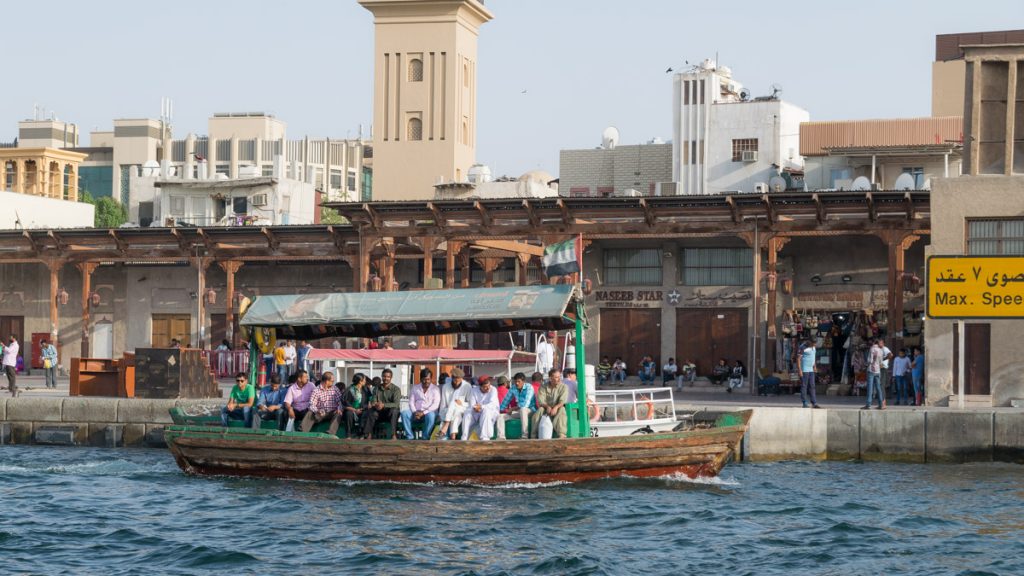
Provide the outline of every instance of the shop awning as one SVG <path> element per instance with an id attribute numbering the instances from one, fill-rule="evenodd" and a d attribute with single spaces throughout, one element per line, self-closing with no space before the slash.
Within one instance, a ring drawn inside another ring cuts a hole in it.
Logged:
<path id="1" fill-rule="evenodd" d="M 493 363 L 504 364 L 510 360 L 516 364 L 531 364 L 535 362 L 535 354 L 527 352 L 507 350 L 466 350 L 432 349 L 401 350 L 395 349 L 315 349 L 310 351 L 307 357 L 310 360 L 321 360 L 359 362 L 428 364 L 438 362 L 450 364 Z"/>
<path id="2" fill-rule="evenodd" d="M 502 332 L 521 330 L 563 330 L 574 326 L 574 320 L 565 316 L 576 312 L 568 307 L 573 296 L 573 287 L 569 285 L 546 285 L 540 286 L 389 292 L 309 294 L 262 296 L 256 298 L 241 320 L 241 326 L 274 328 L 280 336 L 312 339 L 335 336 L 346 337 L 373 337 L 387 335 L 424 335 L 449 333 Z"/>

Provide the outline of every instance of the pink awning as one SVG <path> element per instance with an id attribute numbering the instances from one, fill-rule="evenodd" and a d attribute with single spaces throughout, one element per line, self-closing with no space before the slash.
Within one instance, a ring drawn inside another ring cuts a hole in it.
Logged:
<path id="1" fill-rule="evenodd" d="M 472 350 L 418 349 L 403 350 L 393 349 L 315 349 L 310 351 L 307 357 L 310 360 L 324 360 L 366 362 L 423 364 L 439 362 L 453 364 L 492 363 L 508 363 L 511 354 L 513 364 L 534 363 L 535 354 L 527 352 L 500 350 Z"/>

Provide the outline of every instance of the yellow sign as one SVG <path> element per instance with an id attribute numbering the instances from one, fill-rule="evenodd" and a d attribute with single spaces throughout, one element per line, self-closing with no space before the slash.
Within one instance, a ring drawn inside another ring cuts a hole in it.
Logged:
<path id="1" fill-rule="evenodd" d="M 1024 257 L 987 257 L 933 256 L 928 259 L 927 314 L 930 318 L 970 319 L 999 318 L 1024 318 Z"/>

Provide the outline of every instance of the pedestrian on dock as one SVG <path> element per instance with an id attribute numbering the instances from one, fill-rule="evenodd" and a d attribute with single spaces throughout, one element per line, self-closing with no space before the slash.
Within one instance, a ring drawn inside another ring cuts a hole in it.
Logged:
<path id="1" fill-rule="evenodd" d="M 18 389 L 16 381 L 16 374 L 18 354 L 20 348 L 16 335 L 10 335 L 8 343 L 2 347 L 2 366 L 8 382 L 8 389 L 12 397 L 18 396 Z"/>
<path id="2" fill-rule="evenodd" d="M 899 349 L 897 357 L 892 360 L 892 370 L 895 389 L 896 387 L 896 400 L 894 404 L 899 405 L 903 404 L 910 405 L 912 401 L 908 393 L 908 378 L 910 374 L 911 366 L 911 359 L 907 357 L 905 349 Z"/>
<path id="3" fill-rule="evenodd" d="M 923 382 L 925 363 L 925 356 L 920 348 L 914 348 L 913 357 L 911 368 L 912 384 L 913 382 L 914 405 L 919 406 L 923 404 Z"/>
<path id="4" fill-rule="evenodd" d="M 802 404 L 804 408 L 808 408 L 808 400 L 814 409 L 820 408 L 816 400 L 816 379 L 815 375 L 816 361 L 816 348 L 813 340 L 807 340 L 799 355 L 798 369 L 801 377 L 801 386 L 800 391 Z"/>
<path id="5" fill-rule="evenodd" d="M 644 356 L 639 369 L 638 374 L 641 380 L 641 385 L 649 385 L 653 386 L 656 373 L 656 364 L 650 355 Z"/>
<path id="6" fill-rule="evenodd" d="M 612 380 L 613 384 L 617 382 L 625 383 L 627 376 L 627 364 L 619 357 L 617 357 L 612 369 Z"/>
<path id="7" fill-rule="evenodd" d="M 671 386 L 677 383 L 679 368 L 674 358 L 669 358 L 668 362 L 662 367 L 663 386 L 666 385 Z"/>
<path id="8" fill-rule="evenodd" d="M 603 356 L 598 366 L 597 371 L 600 385 L 605 385 L 610 380 L 612 372 L 612 365 L 609 360 L 609 356 Z"/>
<path id="9" fill-rule="evenodd" d="M 869 352 L 867 367 L 867 402 L 861 409 L 870 409 L 874 397 L 877 393 L 878 410 L 885 410 L 885 393 L 882 383 L 881 377 L 884 354 L 883 350 L 884 348 L 883 343 L 880 339 L 875 341 Z"/>
<path id="10" fill-rule="evenodd" d="M 46 387 L 48 388 L 55 389 L 57 385 L 57 376 L 58 356 L 56 347 L 45 339 L 40 340 L 41 351 L 40 354 L 43 363 Z"/>
<path id="11" fill-rule="evenodd" d="M 232 388 L 229 394 L 229 398 L 226 406 L 222 407 L 221 416 L 221 422 L 223 427 L 228 427 L 230 420 L 243 420 L 245 428 L 252 427 L 252 410 L 256 397 L 254 388 L 248 384 L 247 375 L 243 372 L 237 372 L 235 380 L 236 384 Z"/>

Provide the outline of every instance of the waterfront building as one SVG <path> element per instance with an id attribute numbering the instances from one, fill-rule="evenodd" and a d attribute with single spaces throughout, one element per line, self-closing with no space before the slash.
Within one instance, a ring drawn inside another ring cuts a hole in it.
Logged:
<path id="1" fill-rule="evenodd" d="M 466 181 L 470 167 L 475 163 L 477 120 L 477 40 L 480 26 L 494 18 L 481 0 L 360 0 L 360 4 L 373 13 L 375 30 L 374 63 L 374 198 L 382 200 L 425 199 L 433 197 L 435 184 Z"/>
<path id="2" fill-rule="evenodd" d="M 661 195 L 696 195 L 729 192 L 763 193 L 783 186 L 771 186 L 772 179 L 792 170 L 800 171 L 803 167 L 803 161 L 799 154 L 799 124 L 810 119 L 807 111 L 780 98 L 781 87 L 773 86 L 768 94 L 758 95 L 734 79 L 729 68 L 709 59 L 685 72 L 675 74 L 673 81 L 673 187 L 662 186 Z"/>
<path id="3" fill-rule="evenodd" d="M 70 228 L 91 227 L 93 223 L 93 206 L 79 202 L 77 184 L 80 165 L 86 155 L 68 150 L 44 146 L 56 142 L 41 135 L 29 143 L 41 145 L 37 147 L 0 147 L 0 229 L 57 228 Z"/>
<path id="4" fill-rule="evenodd" d="M 933 232 L 929 255 L 1006 256 L 1024 256 L 1024 168 L 1024 44 L 985 44 L 958 46 L 963 52 L 965 140 L 964 176 L 936 181 L 932 188 Z M 1021 378 L 1021 357 L 1020 334 L 1024 326 L 1024 319 L 967 319 L 960 334 L 956 320 L 929 318 L 926 331 L 927 395 L 941 404 L 957 405 L 961 391 L 968 406 L 1005 406 L 1015 399 L 1024 398 L 1024 383 Z"/>
<path id="5" fill-rule="evenodd" d="M 566 149 L 560 151 L 559 182 L 560 193 L 565 196 L 588 196 L 595 197 L 643 195 L 660 195 L 661 183 L 673 182 L 673 144 L 654 139 L 644 144 L 618 145 L 618 131 L 613 128 L 608 128 L 599 147 L 586 149 Z"/>

